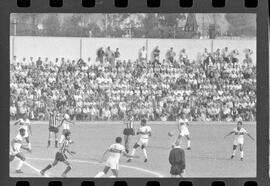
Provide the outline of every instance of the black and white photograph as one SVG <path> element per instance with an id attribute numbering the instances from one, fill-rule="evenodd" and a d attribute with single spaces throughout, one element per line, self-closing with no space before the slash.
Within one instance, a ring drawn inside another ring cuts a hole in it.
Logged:
<path id="1" fill-rule="evenodd" d="M 161 178 L 242 177 L 256 177 L 257 162 L 256 139 L 256 112 L 257 92 L 256 71 L 257 59 L 256 38 L 257 32 L 256 13 L 10 13 L 10 20 L 10 120 L 9 177 L 41 177 L 98 178 L 134 178 L 157 177 Z"/>

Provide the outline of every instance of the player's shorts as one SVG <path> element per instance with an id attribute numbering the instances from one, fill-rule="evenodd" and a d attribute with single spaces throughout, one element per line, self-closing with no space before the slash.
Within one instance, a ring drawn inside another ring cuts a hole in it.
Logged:
<path id="1" fill-rule="evenodd" d="M 65 154 L 58 152 L 57 152 L 55 156 L 55 160 L 58 161 L 62 162 L 67 160 L 67 156 Z"/>
<path id="2" fill-rule="evenodd" d="M 71 134 L 70 130 L 68 129 L 63 129 L 62 133 L 63 135 L 70 134 Z"/>
<path id="3" fill-rule="evenodd" d="M 11 151 L 10 154 L 10 161 L 11 161 L 16 157 L 24 161 L 25 159 L 25 157 L 23 153 L 19 151 Z"/>
<path id="4" fill-rule="evenodd" d="M 138 142 L 136 143 L 140 146 L 144 146 L 144 147 L 148 146 L 148 143 L 149 139 L 147 138 L 140 138 Z"/>
<path id="5" fill-rule="evenodd" d="M 126 128 L 123 130 L 123 134 L 126 135 L 135 135 L 135 132 L 133 128 Z"/>
<path id="6" fill-rule="evenodd" d="M 188 128 L 186 127 L 184 127 L 180 130 L 182 131 L 178 134 L 181 136 L 185 136 L 190 134 Z"/>
<path id="7" fill-rule="evenodd" d="M 108 158 L 108 159 L 105 164 L 105 166 L 110 167 L 112 169 L 120 170 L 119 169 L 119 161 L 116 160 L 112 158 Z"/>
<path id="8" fill-rule="evenodd" d="M 57 127 L 51 126 L 49 128 L 50 133 L 51 132 L 58 133 L 59 131 L 59 129 Z"/>
<path id="9" fill-rule="evenodd" d="M 181 165 L 173 165 L 175 166 L 171 166 L 170 173 L 170 174 L 175 176 L 180 175 L 183 173 L 183 169 Z"/>
<path id="10" fill-rule="evenodd" d="M 234 140 L 233 145 L 243 145 L 244 143 L 244 139 L 242 138 L 237 138 L 235 139 Z"/>

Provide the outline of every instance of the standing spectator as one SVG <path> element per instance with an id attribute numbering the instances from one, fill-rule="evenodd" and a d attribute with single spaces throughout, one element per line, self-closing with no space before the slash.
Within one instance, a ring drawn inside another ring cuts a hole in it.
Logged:
<path id="1" fill-rule="evenodd" d="M 105 53 L 103 49 L 103 47 L 100 47 L 97 51 L 97 61 L 98 61 L 102 63 L 103 63 L 103 60 Z"/>
<path id="2" fill-rule="evenodd" d="M 172 63 L 174 62 L 174 57 L 175 59 L 176 54 L 173 49 L 173 47 L 171 47 L 170 50 L 167 51 L 166 56 L 167 60 Z"/>
<path id="3" fill-rule="evenodd" d="M 185 154 L 184 150 L 180 147 L 180 142 L 179 140 L 175 142 L 175 144 L 170 152 L 169 157 L 169 162 L 171 166 L 170 173 L 172 178 L 173 177 L 183 177 L 183 176 L 185 169 L 186 166 L 185 161 Z"/>
<path id="4" fill-rule="evenodd" d="M 114 52 L 114 56 L 116 60 L 120 58 L 120 53 L 119 48 L 116 48 L 116 51 Z"/>
<path id="5" fill-rule="evenodd" d="M 142 63 L 146 62 L 147 54 L 147 52 L 144 45 L 141 50 L 140 48 L 139 55 L 139 61 Z"/>

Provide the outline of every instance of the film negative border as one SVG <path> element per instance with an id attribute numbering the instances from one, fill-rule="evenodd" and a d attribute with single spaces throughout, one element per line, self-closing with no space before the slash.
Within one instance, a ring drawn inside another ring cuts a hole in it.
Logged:
<path id="1" fill-rule="evenodd" d="M 257 111 L 257 178 L 191 178 L 175 179 L 165 178 L 161 179 L 151 178 L 144 179 L 140 178 L 99 179 L 87 178 L 68 178 L 64 179 L 56 178 L 52 180 L 44 178 L 10 178 L 8 174 L 9 166 L 8 154 L 9 148 L 9 132 L 3 132 L 0 137 L 1 155 L 1 164 L 0 185 L 13 185 L 38 185 L 42 186 L 53 185 L 53 186 L 60 185 L 93 185 L 97 186 L 110 185 L 126 185 L 131 186 L 136 185 L 149 186 L 153 185 L 158 186 L 163 186 L 167 185 L 176 186 L 178 185 L 209 186 L 223 185 L 230 186 L 270 185 L 269 172 L 269 133 L 269 104 L 268 55 L 268 2 L 265 0 L 256 0 L 255 4 L 242 0 L 223 0 L 221 4 L 210 0 L 194 0 L 192 5 L 181 6 L 180 0 L 160 0 L 160 6 L 148 7 L 147 2 L 153 3 L 154 0 L 129 0 L 123 9 L 122 5 L 115 7 L 115 2 L 112 0 L 101 0 L 91 1 L 83 6 L 81 1 L 65 0 L 62 1 L 62 6 L 58 5 L 51 7 L 48 0 L 2 0 L 0 3 L 0 17 L 1 27 L 0 32 L 1 40 L 0 45 L 1 51 L 0 59 L 1 81 L 2 91 L 0 93 L 0 113 L 2 118 L 0 128 L 1 131 L 9 131 L 9 124 L 9 73 L 7 69 L 9 69 L 9 14 L 14 12 L 19 13 L 28 13 L 32 12 L 41 13 L 90 13 L 115 12 L 119 13 L 130 12 L 130 13 L 143 12 L 147 13 L 152 12 L 162 12 L 171 13 L 180 12 L 217 13 L 221 12 L 226 13 L 257 13 L 257 61 L 262 64 L 258 65 L 257 74 Z M 26 6 L 23 2 L 26 1 Z"/>

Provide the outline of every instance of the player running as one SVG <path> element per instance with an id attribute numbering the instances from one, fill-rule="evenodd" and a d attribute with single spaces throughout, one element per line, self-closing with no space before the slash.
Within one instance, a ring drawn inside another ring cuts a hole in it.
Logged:
<path id="1" fill-rule="evenodd" d="M 30 135 L 32 135 L 32 131 L 30 121 L 27 117 L 27 114 L 26 114 L 23 116 L 24 117 L 18 120 L 14 123 L 15 126 L 19 124 L 20 128 L 19 126 L 19 130 L 22 129 L 26 130 L 25 131 L 25 133 L 24 137 L 28 145 L 28 148 L 31 152 L 31 145 L 29 137 L 29 134 L 30 132 Z M 29 131 L 29 133 L 27 132 Z M 19 135 L 19 132 L 18 133 Z"/>
<path id="2" fill-rule="evenodd" d="M 148 160 L 147 151 L 146 153 L 146 148 L 148 144 L 149 138 L 151 135 L 151 127 L 146 125 L 146 119 L 142 119 L 141 122 L 141 126 L 138 131 L 137 134 L 138 135 L 140 135 L 139 139 L 135 145 L 133 147 L 132 151 L 131 156 L 134 156 L 135 153 L 137 148 L 140 147 L 141 147 L 142 150 L 144 154 L 145 159 L 144 162 L 147 162 Z M 131 162 L 132 158 L 130 158 L 129 157 L 128 162 Z"/>
<path id="3" fill-rule="evenodd" d="M 55 148 L 58 148 L 58 131 L 59 133 L 58 125 L 59 120 L 60 122 L 58 115 L 57 116 L 57 111 L 55 108 L 53 111 L 49 111 L 48 109 L 49 119 L 49 129 L 48 127 L 49 131 L 48 142 L 48 146 L 46 147 L 49 147 L 51 143 L 51 137 L 54 133 L 55 143 Z"/>
<path id="4" fill-rule="evenodd" d="M 22 142 L 25 135 L 25 129 L 20 127 L 19 132 L 14 139 L 12 139 L 11 143 L 11 147 L 9 159 L 10 162 L 14 160 L 16 156 L 19 160 L 19 163 L 15 172 L 18 173 L 23 173 L 23 171 L 21 169 L 26 159 L 24 155 L 20 150 L 21 149 L 22 149 L 26 150 L 30 152 L 30 150 L 29 148 L 22 145 Z"/>
<path id="5" fill-rule="evenodd" d="M 125 152 L 125 147 L 120 143 L 122 143 L 122 139 L 121 137 L 117 137 L 115 141 L 117 143 L 112 144 L 105 152 L 102 157 L 102 161 L 103 161 L 105 156 L 109 153 L 110 153 L 105 165 L 104 170 L 98 173 L 95 177 L 101 177 L 107 174 L 107 173 L 111 168 L 111 170 L 113 174 L 111 177 L 118 177 L 119 171 L 119 162 L 121 155 L 122 154 L 127 157 L 129 158 L 133 157 L 134 158 L 139 158 L 138 156 L 134 156 L 128 155 L 126 151 Z"/>
<path id="6" fill-rule="evenodd" d="M 187 117 L 186 119 L 186 114 L 182 114 L 182 119 L 181 116 L 178 122 L 177 129 L 178 127 L 179 134 L 177 140 L 181 140 L 183 136 L 184 137 L 185 136 L 187 140 L 187 150 L 191 150 L 191 143 L 190 134 L 188 128 L 189 123 Z"/>
<path id="7" fill-rule="evenodd" d="M 245 134 L 251 138 L 252 140 L 256 140 L 242 127 L 242 121 L 238 121 L 237 123 L 237 127 L 232 130 L 234 131 L 232 131 L 223 137 L 225 138 L 230 135 L 233 134 L 235 135 L 233 145 L 233 152 L 231 158 L 232 159 L 234 158 L 236 151 L 237 146 L 239 145 L 240 151 L 240 160 L 243 161 L 244 151 L 243 153 L 244 137 Z"/>
<path id="8" fill-rule="evenodd" d="M 129 147 L 130 137 L 136 134 L 135 133 L 135 132 L 133 128 L 134 119 L 132 115 L 131 116 L 131 112 L 128 112 L 128 116 L 127 120 L 124 121 L 124 123 L 126 126 L 126 127 L 123 131 L 124 139 L 125 149 L 128 154 L 129 152 Z"/>
<path id="9" fill-rule="evenodd" d="M 41 175 L 44 175 L 46 171 L 55 166 L 58 162 L 62 162 L 67 165 L 66 169 L 65 170 L 62 174 L 61 176 L 64 177 L 66 177 L 67 174 L 71 169 L 72 168 L 68 160 L 68 156 L 67 158 L 66 152 L 70 154 L 71 155 L 75 154 L 75 152 L 68 149 L 69 146 L 72 142 L 70 136 L 70 132 L 66 132 L 65 134 L 65 138 L 64 138 L 63 142 L 59 148 L 59 150 L 55 155 L 55 159 L 53 163 L 51 164 L 50 164 L 42 170 L 40 171 Z"/>
<path id="10" fill-rule="evenodd" d="M 70 124 L 76 125 L 75 124 L 75 123 L 71 121 L 69 116 L 68 114 L 64 114 L 64 117 L 61 122 L 57 127 L 58 129 L 61 125 L 62 127 L 62 132 L 59 142 L 60 145 L 62 143 L 65 137 L 66 132 L 67 133 L 71 133 L 70 130 Z"/>

